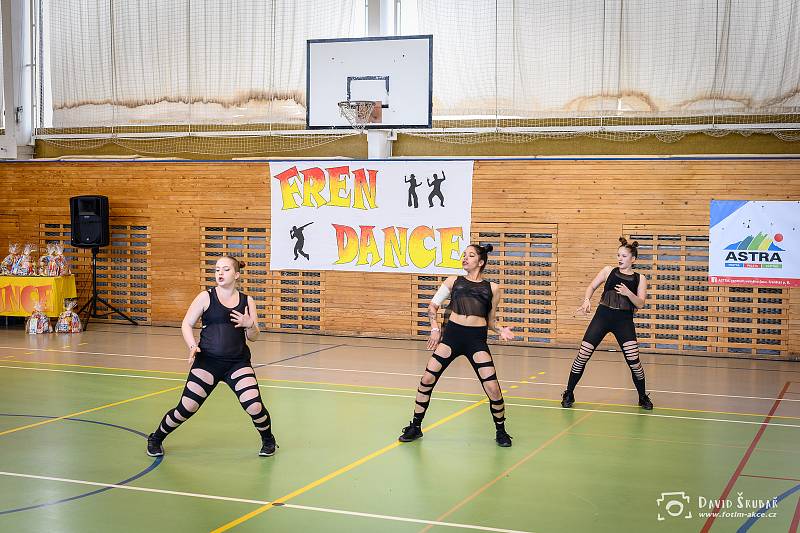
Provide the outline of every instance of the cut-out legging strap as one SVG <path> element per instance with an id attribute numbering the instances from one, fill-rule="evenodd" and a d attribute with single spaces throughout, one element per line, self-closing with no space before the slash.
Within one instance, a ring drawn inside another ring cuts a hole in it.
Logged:
<path id="1" fill-rule="evenodd" d="M 433 390 L 447 367 L 460 355 L 465 355 L 476 374 L 489 400 L 491 414 L 497 429 L 503 429 L 505 420 L 504 402 L 493 360 L 486 341 L 487 327 L 469 327 L 449 322 L 446 328 L 445 334 L 439 346 L 429 360 L 417 391 L 412 423 L 420 426 L 429 406 Z"/>
<path id="2" fill-rule="evenodd" d="M 630 370 L 633 382 L 640 396 L 645 395 L 645 377 L 644 370 L 639 357 L 639 346 L 636 335 L 632 312 L 617 310 L 600 305 L 587 329 L 571 368 L 567 387 L 568 391 L 573 391 L 581 378 L 594 351 L 608 333 L 612 333 L 620 345 Z"/>
<path id="3" fill-rule="evenodd" d="M 164 415 L 155 433 L 156 438 L 163 439 L 199 410 L 202 405 L 220 381 L 224 381 L 236 395 L 242 407 L 251 418 L 255 427 L 262 436 L 271 434 L 271 421 L 270 416 L 261 398 L 255 373 L 249 361 L 229 363 L 199 356 L 190 370 L 185 386 L 178 404 Z"/>

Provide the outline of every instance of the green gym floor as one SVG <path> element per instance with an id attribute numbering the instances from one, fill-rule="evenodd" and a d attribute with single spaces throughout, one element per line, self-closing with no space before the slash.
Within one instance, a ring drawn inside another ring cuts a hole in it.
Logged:
<path id="1" fill-rule="evenodd" d="M 145 455 L 145 437 L 179 398 L 187 367 L 179 329 L 92 324 L 89 331 L 76 335 L 25 335 L 21 329 L 0 329 L 0 531 L 20 532 L 169 531 L 370 532 L 524 531 L 528 532 L 797 531 L 800 511 L 800 363 L 644 354 L 642 358 L 655 410 L 641 411 L 621 353 L 598 351 L 588 365 L 573 410 L 562 409 L 558 401 L 574 354 L 570 350 L 492 346 L 505 395 L 512 448 L 497 448 L 489 410 L 477 380 L 463 357 L 450 367 L 434 393 L 422 440 L 402 445 L 395 440 L 411 415 L 415 388 L 429 354 L 421 342 L 268 333 L 252 344 L 253 360 L 280 448 L 273 458 L 258 458 L 259 437 L 229 389 L 222 383 L 199 412 L 166 440 L 163 461 Z"/>

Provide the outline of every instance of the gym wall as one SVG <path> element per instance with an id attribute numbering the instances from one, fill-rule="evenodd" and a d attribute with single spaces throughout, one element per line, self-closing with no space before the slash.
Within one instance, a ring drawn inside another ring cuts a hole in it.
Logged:
<path id="1" fill-rule="evenodd" d="M 473 240 L 492 243 L 497 247 L 485 277 L 501 282 L 505 292 L 500 312 L 502 322 L 515 327 L 520 345 L 576 348 L 588 322 L 573 315 L 591 278 L 606 264 L 614 264 L 618 237 L 624 235 L 642 243 L 639 268 L 650 280 L 649 307 L 638 312 L 636 320 L 643 351 L 783 359 L 800 357 L 800 289 L 708 286 L 706 279 L 709 203 L 711 199 L 800 199 L 800 161 L 792 159 L 737 160 L 721 158 L 709 160 L 648 159 L 644 160 L 476 160 L 474 173 Z M 101 252 L 99 265 L 100 289 L 108 300 L 141 322 L 156 325 L 177 325 L 196 292 L 213 284 L 213 262 L 225 252 L 245 256 L 244 290 L 257 299 L 263 323 L 272 331 L 423 339 L 427 333 L 426 306 L 442 278 L 431 276 L 295 271 L 269 272 L 269 182 L 267 161 L 227 162 L 173 161 L 33 162 L 0 163 L 0 177 L 7 196 L 0 208 L 0 245 L 4 254 L 8 241 L 69 241 L 69 196 L 99 194 L 110 198 L 112 244 Z M 89 293 L 89 250 L 68 250 L 77 273 L 81 300 Z"/>

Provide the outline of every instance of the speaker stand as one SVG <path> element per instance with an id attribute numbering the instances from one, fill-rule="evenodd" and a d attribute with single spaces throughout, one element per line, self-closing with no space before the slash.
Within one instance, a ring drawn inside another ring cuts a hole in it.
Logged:
<path id="1" fill-rule="evenodd" d="M 133 319 L 117 309 L 104 299 L 97 294 L 97 271 L 96 266 L 97 256 L 99 252 L 99 247 L 92 247 L 92 294 L 89 300 L 83 305 L 78 313 L 79 317 L 88 306 L 89 313 L 83 326 L 84 330 L 88 329 L 88 325 L 91 318 L 104 318 L 116 314 L 135 325 L 139 325 Z M 102 314 L 97 314 L 97 306 L 98 302 L 105 306 L 110 312 Z"/>

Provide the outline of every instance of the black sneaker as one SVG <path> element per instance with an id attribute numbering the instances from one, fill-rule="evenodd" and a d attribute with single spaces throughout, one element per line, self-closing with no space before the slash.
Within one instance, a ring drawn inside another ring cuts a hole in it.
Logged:
<path id="1" fill-rule="evenodd" d="M 262 436 L 262 446 L 260 450 L 258 455 L 264 457 L 268 457 L 274 455 L 278 447 L 275 438 L 271 433 L 267 436 Z"/>
<path id="2" fill-rule="evenodd" d="M 401 434 L 398 440 L 401 442 L 410 442 L 417 439 L 422 437 L 423 435 L 420 427 L 411 423 L 403 429 Z"/>
<path id="3" fill-rule="evenodd" d="M 149 434 L 147 441 L 147 455 L 152 457 L 163 456 L 164 452 L 161 440 L 157 439 L 154 434 Z"/>
<path id="4" fill-rule="evenodd" d="M 503 447 L 512 447 L 512 437 L 503 429 L 498 429 L 496 432 L 496 441 L 498 446 Z"/>
<path id="5" fill-rule="evenodd" d="M 639 401 L 639 406 L 644 409 L 647 410 L 652 410 L 654 406 L 652 402 L 647 394 L 640 396 Z"/>
<path id="6" fill-rule="evenodd" d="M 574 405 L 575 401 L 574 392 L 567 390 L 565 390 L 562 395 L 561 406 L 565 408 L 570 408 Z"/>

